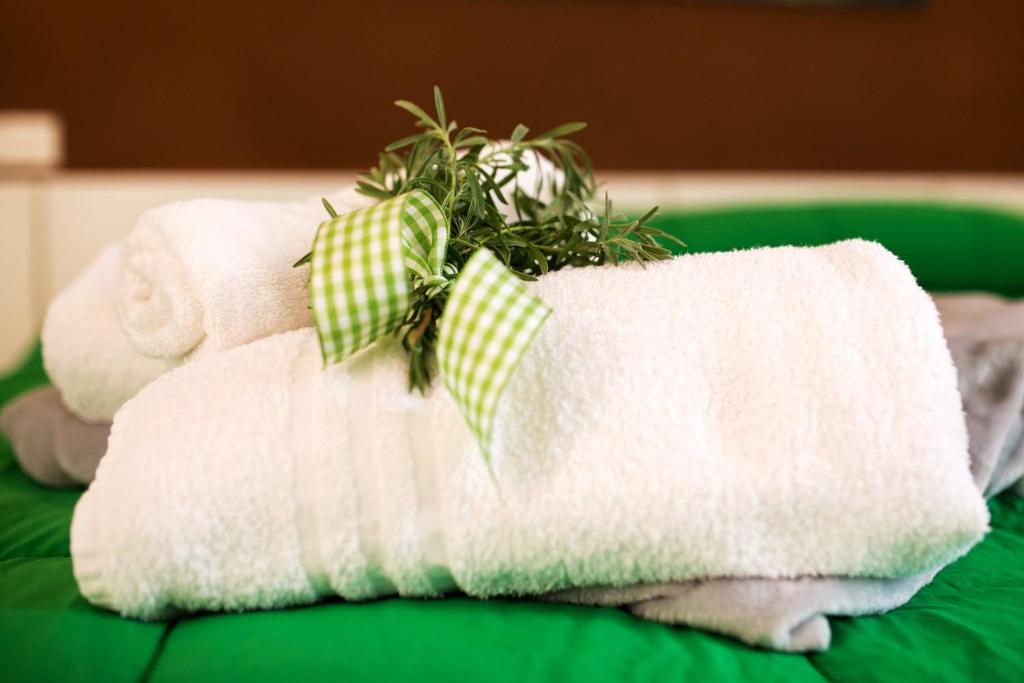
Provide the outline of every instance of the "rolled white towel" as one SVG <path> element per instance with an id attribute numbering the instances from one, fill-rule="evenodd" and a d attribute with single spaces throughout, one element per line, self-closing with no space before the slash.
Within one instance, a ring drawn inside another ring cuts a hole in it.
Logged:
<path id="1" fill-rule="evenodd" d="M 906 576 L 958 557 L 984 534 L 988 512 L 971 479 L 956 377 L 933 304 L 901 262 L 876 244 L 854 241 L 816 249 L 787 248 L 689 256 L 658 264 L 560 271 L 530 286 L 555 309 L 511 381 L 497 416 L 491 475 L 448 394 L 437 386 L 426 399 L 407 391 L 406 359 L 392 341 L 322 371 L 315 335 L 308 328 L 273 337 L 178 368 L 152 383 L 119 412 L 96 480 L 77 505 L 71 532 L 75 576 L 88 600 L 136 617 L 157 617 L 168 608 L 203 609 L 265 608 L 307 602 L 332 592 L 352 600 L 388 594 L 435 595 L 456 587 L 472 595 L 537 594 L 571 586 L 626 585 L 712 576 Z"/>
<path id="2" fill-rule="evenodd" d="M 309 250 L 318 225 L 327 217 L 318 198 L 303 202 L 279 203 L 216 199 L 192 200 L 169 204 L 145 212 L 126 241 L 120 296 L 121 323 L 130 342 L 143 354 L 158 358 L 176 359 L 228 349 L 257 339 L 310 324 L 306 288 L 308 267 L 294 268 L 292 263 Z M 329 198 L 340 213 L 366 206 L 372 201 L 350 189 Z"/>
<path id="3" fill-rule="evenodd" d="M 275 203 L 217 199 L 191 200 L 165 205 L 145 212 L 126 241 L 120 298 L 121 323 L 130 342 L 144 355 L 175 360 L 222 350 L 310 324 L 306 284 L 309 269 L 291 267 L 296 259 L 310 249 L 317 227 L 326 217 L 319 197 L 300 203 Z M 526 194 L 550 201 L 555 186 L 563 177 L 550 161 L 532 151 L 523 156 L 528 168 L 517 176 L 517 183 Z M 349 187 L 328 197 L 338 214 L 367 206 L 374 201 Z M 507 220 L 516 220 L 515 208 L 496 199 Z"/>
<path id="4" fill-rule="evenodd" d="M 109 421 L 122 405 L 148 383 L 198 350 L 217 350 L 309 323 L 304 292 L 307 269 L 290 267 L 310 246 L 317 226 L 326 215 L 318 197 L 303 202 L 265 203 L 224 200 L 200 200 L 169 205 L 145 214 L 136 230 L 125 242 L 109 246 L 49 304 L 42 330 L 43 357 L 47 372 L 69 410 L 86 421 Z M 328 196 L 339 210 L 353 210 L 370 202 L 350 187 Z M 207 323 L 213 332 L 208 340 Z M 194 281 L 189 273 L 200 274 Z"/>
<path id="5" fill-rule="evenodd" d="M 120 328 L 117 303 L 119 288 L 122 245 L 118 243 L 108 247 L 73 281 L 52 301 L 46 313 L 41 334 L 43 360 L 49 378 L 57 388 L 66 407 L 80 418 L 89 421 L 109 421 L 125 401 L 158 376 L 178 364 L 177 360 L 149 358 L 137 352 Z"/>

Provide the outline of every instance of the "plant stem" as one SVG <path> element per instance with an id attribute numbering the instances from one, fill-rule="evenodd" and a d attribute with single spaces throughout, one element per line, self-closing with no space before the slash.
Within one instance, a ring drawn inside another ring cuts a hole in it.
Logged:
<path id="1" fill-rule="evenodd" d="M 409 345 L 415 345 L 427 330 L 432 322 L 434 308 L 432 306 L 425 308 L 415 328 L 411 330 L 408 336 Z"/>

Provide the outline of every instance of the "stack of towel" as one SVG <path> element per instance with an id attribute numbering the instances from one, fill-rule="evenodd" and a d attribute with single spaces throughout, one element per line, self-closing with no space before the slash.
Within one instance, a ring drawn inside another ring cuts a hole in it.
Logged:
<path id="1" fill-rule="evenodd" d="M 42 331 L 44 365 L 55 388 L 43 389 L 7 409 L 2 421 L 6 435 L 20 447 L 15 451 L 25 471 L 42 483 L 56 487 L 91 483 L 114 415 L 126 401 L 158 376 L 188 361 L 311 324 L 306 288 L 309 267 L 292 268 L 294 261 L 310 249 L 318 224 L 326 217 L 323 198 L 340 214 L 368 206 L 373 201 L 350 186 L 322 197 L 283 203 L 206 199 L 173 203 L 145 212 L 126 239 L 108 247 L 49 305 Z M 563 177 L 550 161 L 535 152 L 524 157 L 525 168 L 515 178 L 516 185 L 525 195 L 547 201 Z M 497 207 L 511 224 L 518 220 L 516 207 L 496 195 Z M 39 433 L 44 420 L 54 431 L 68 435 L 59 439 Z"/>
<path id="2" fill-rule="evenodd" d="M 25 470 L 44 484 L 60 486 L 91 483 L 113 417 L 124 403 L 159 376 L 187 361 L 310 324 L 306 293 L 307 268 L 293 268 L 292 263 L 309 249 L 317 226 L 326 213 L 319 197 L 302 202 L 275 203 L 212 199 L 178 202 L 147 211 L 125 240 L 109 246 L 50 304 L 42 329 L 43 360 L 54 388 L 42 389 L 8 408 L 2 421 Z M 327 197 L 340 212 L 367 206 L 370 200 L 350 187 Z M 60 437 L 42 436 L 34 426 L 44 416 Z"/>
<path id="3" fill-rule="evenodd" d="M 87 421 L 109 421 L 124 403 L 160 374 L 189 360 L 310 324 L 305 289 L 307 268 L 292 268 L 292 263 L 308 249 L 325 209 L 317 198 L 301 202 L 279 203 L 208 199 L 174 203 L 145 212 L 125 241 L 108 247 L 81 275 L 52 302 L 42 330 L 44 364 L 70 411 Z M 340 212 L 367 206 L 369 200 L 349 188 L 328 197 Z"/>
<path id="4" fill-rule="evenodd" d="M 1020 479 L 1019 431 L 979 419 L 970 432 L 994 434 L 970 462 L 957 377 L 933 304 L 901 262 L 877 245 L 855 241 L 814 249 L 789 248 L 691 256 L 649 266 L 594 268 L 550 274 L 531 286 L 555 311 L 513 378 L 499 411 L 490 471 L 444 389 L 424 397 L 408 394 L 403 352 L 388 341 L 324 371 L 305 307 L 303 271 L 290 263 L 308 248 L 318 217 L 315 203 L 283 205 L 205 202 L 166 207 L 147 214 L 129 240 L 107 251 L 51 308 L 44 334 L 44 358 L 63 399 L 43 398 L 51 423 L 87 420 L 104 441 L 115 412 L 107 453 L 77 509 L 71 534 L 75 573 L 87 599 L 134 617 L 155 618 L 177 610 L 262 608 L 307 603 L 331 593 L 358 600 L 389 594 L 435 596 L 451 591 L 621 605 L 646 618 L 710 628 L 777 649 L 818 649 L 828 644 L 827 615 L 881 611 L 900 604 L 984 534 L 988 518 L 982 498 Z M 954 345 L 963 393 L 990 383 L 993 352 L 1021 373 L 1023 350 L 972 340 L 962 353 Z M 80 340 L 89 324 L 104 341 L 90 350 Z M 1002 400 L 1000 419 L 1013 423 L 1014 408 Z M 342 197 L 331 198 L 341 211 L 355 208 Z"/>
<path id="5" fill-rule="evenodd" d="M 150 384 L 118 414 L 96 481 L 79 503 L 71 533 L 76 575 L 87 598 L 132 616 L 156 618 L 173 610 L 263 608 L 310 602 L 328 593 L 359 600 L 389 594 L 428 596 L 458 590 L 474 595 L 538 595 L 580 586 L 652 584 L 708 577 L 906 577 L 943 565 L 966 551 L 985 531 L 988 515 L 970 476 L 956 376 L 933 305 L 901 262 L 874 244 L 850 242 L 819 249 L 778 249 L 687 257 L 646 267 L 594 268 L 550 274 L 532 287 L 556 311 L 520 365 L 499 410 L 493 449 L 493 480 L 446 391 L 424 397 L 408 394 L 402 351 L 386 343 L 322 371 L 315 337 L 308 328 L 272 337 L 188 364 Z"/>

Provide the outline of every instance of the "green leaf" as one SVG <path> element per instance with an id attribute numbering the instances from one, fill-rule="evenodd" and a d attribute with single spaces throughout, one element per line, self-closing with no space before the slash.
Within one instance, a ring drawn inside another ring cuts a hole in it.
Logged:
<path id="1" fill-rule="evenodd" d="M 478 135 L 476 136 L 471 136 L 455 142 L 454 146 L 457 148 L 463 148 L 475 146 L 481 146 L 485 145 L 490 141 L 486 137 Z"/>
<path id="2" fill-rule="evenodd" d="M 439 124 L 435 121 L 423 110 L 418 106 L 411 102 L 404 100 L 398 100 L 393 104 L 407 111 L 420 120 L 425 125 L 432 128 L 440 128 Z"/>
<path id="3" fill-rule="evenodd" d="M 444 104 L 440 88 L 436 84 L 433 91 L 434 95 L 435 106 L 439 123 L 441 128 L 447 128 L 448 126 L 446 121 Z"/>
<path id="4" fill-rule="evenodd" d="M 482 135 L 486 134 L 487 130 L 467 126 L 460 129 L 458 136 L 456 138 L 457 140 L 460 136 L 475 135 Z"/>
<path id="5" fill-rule="evenodd" d="M 331 219 L 335 219 L 339 216 L 329 201 L 325 196 L 322 200 L 323 205 Z"/>
<path id="6" fill-rule="evenodd" d="M 580 131 L 586 128 L 587 124 L 584 122 L 572 122 L 563 124 L 540 135 L 535 139 L 540 140 L 550 140 L 563 137 Z"/>
<path id="7" fill-rule="evenodd" d="M 361 178 L 357 182 L 357 190 L 363 194 L 380 200 L 391 198 L 392 194 L 386 190 Z"/>
<path id="8" fill-rule="evenodd" d="M 425 135 L 422 134 L 408 136 L 395 141 L 389 144 L 385 148 L 384 152 L 392 152 L 398 149 L 412 145 L 424 139 Z"/>
<path id="9" fill-rule="evenodd" d="M 530 140 L 527 125 L 516 125 L 509 140 L 490 139 L 485 130 L 468 126 L 460 128 L 447 114 L 440 88 L 434 87 L 436 119 L 411 101 L 399 100 L 395 104 L 415 117 L 418 132 L 390 143 L 379 156 L 377 166 L 357 179 L 358 191 L 381 201 L 416 188 L 427 192 L 441 205 L 449 220 L 449 240 L 443 271 L 451 280 L 479 247 L 492 250 L 518 277 L 529 281 L 553 269 L 629 261 L 647 261 L 670 257 L 667 245 L 679 240 L 648 224 L 656 208 L 635 220 L 613 217 L 610 199 L 606 201 L 603 216 L 595 199 L 598 189 L 589 155 L 580 145 L 564 137 L 584 129 L 585 123 L 566 123 Z M 436 372 L 434 353 L 437 331 L 436 320 L 442 315 L 447 295 L 445 288 L 428 287 L 410 292 L 410 309 L 398 333 L 408 354 L 410 388 L 425 390 Z M 544 199 L 533 196 L 533 188 L 519 187 L 515 179 L 535 153 L 544 156 L 565 177 L 556 184 L 546 178 Z M 308 254 L 297 265 L 309 262 Z M 334 210 L 325 202 L 329 215 Z"/>

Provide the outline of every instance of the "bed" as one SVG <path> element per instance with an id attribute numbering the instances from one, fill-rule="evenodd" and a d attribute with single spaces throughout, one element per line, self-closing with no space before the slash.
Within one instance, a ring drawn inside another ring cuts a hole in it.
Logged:
<path id="1" fill-rule="evenodd" d="M 141 623 L 93 608 L 77 592 L 68 551 L 68 528 L 79 490 L 48 490 L 33 483 L 19 470 L 6 443 L 0 446 L 0 679 L 14 681 L 418 680 L 691 680 L 824 681 L 922 680 L 1024 681 L 1024 500 L 1008 493 L 990 502 L 993 529 L 986 539 L 900 609 L 883 616 L 833 620 L 833 645 L 829 651 L 802 656 L 758 650 L 714 634 L 640 621 L 618 610 L 501 600 L 481 601 L 459 598 L 431 601 L 391 599 L 355 605 L 334 601 L 307 608 L 244 614 L 198 614 L 166 623 Z M 854 236 L 878 240 L 906 261 L 925 288 L 937 291 L 982 290 L 1024 297 L 1024 217 L 979 206 L 921 203 L 857 202 L 751 206 L 667 214 L 659 222 L 686 241 L 691 252 L 777 244 L 817 244 Z M 0 380 L 0 404 L 47 380 L 37 348 L 15 369 Z"/>

